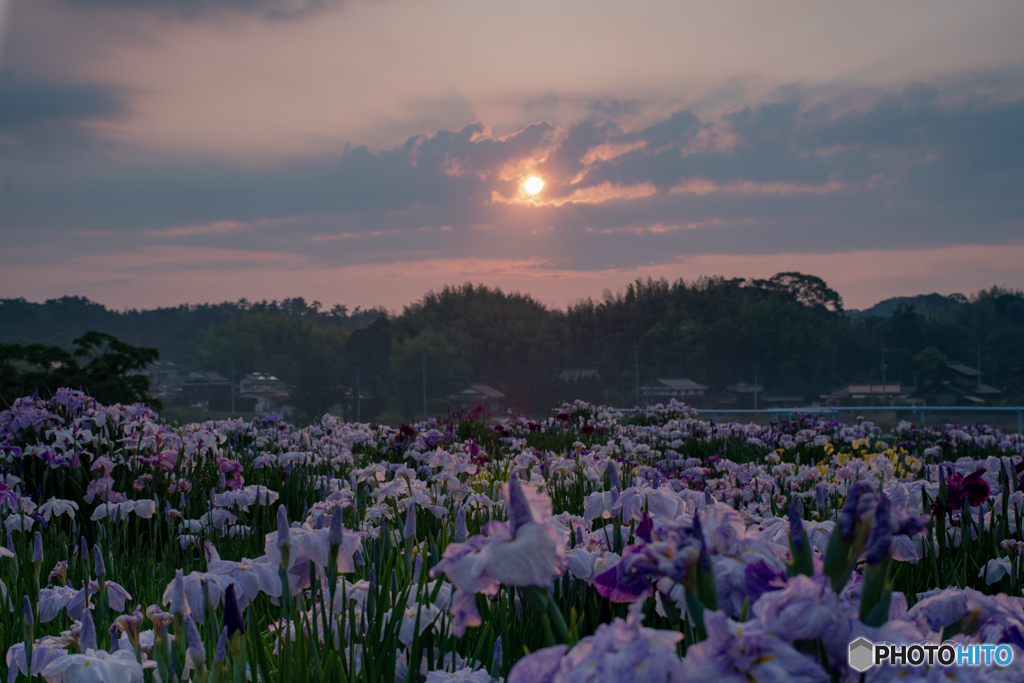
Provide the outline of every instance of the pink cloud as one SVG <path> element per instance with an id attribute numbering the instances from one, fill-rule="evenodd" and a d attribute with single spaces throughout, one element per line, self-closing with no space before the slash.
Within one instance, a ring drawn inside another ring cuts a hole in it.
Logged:
<path id="1" fill-rule="evenodd" d="M 773 182 L 735 181 L 724 183 L 717 183 L 700 178 L 683 180 L 669 191 L 674 194 L 693 194 L 702 195 L 716 193 L 760 194 L 776 194 L 780 195 L 803 194 L 823 194 L 852 190 L 851 186 L 832 179 L 826 183 L 818 184 L 804 184 L 789 182 Z"/>

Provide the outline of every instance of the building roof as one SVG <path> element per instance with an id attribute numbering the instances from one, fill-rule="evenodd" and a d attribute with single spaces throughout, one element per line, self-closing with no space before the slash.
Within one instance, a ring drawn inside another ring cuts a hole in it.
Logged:
<path id="1" fill-rule="evenodd" d="M 645 385 L 641 388 L 649 391 L 669 389 L 673 391 L 702 391 L 707 390 L 707 387 L 686 378 L 658 378 L 658 379 Z"/>
<path id="2" fill-rule="evenodd" d="M 243 392 L 235 395 L 242 398 L 289 398 L 291 394 L 287 391 L 252 391 L 248 392 Z"/>
<path id="3" fill-rule="evenodd" d="M 732 384 L 725 387 L 726 391 L 731 391 L 735 393 L 763 393 L 764 389 L 763 385 L 757 384 L 756 385 L 745 382 L 737 382 L 739 383 Z"/>
<path id="4" fill-rule="evenodd" d="M 831 394 L 832 397 L 842 398 L 854 395 L 858 396 L 881 395 L 899 396 L 911 393 L 915 391 L 917 387 L 904 385 L 897 383 L 887 383 L 884 385 L 877 383 L 857 382 L 859 383 L 849 383 L 834 390 Z"/>
<path id="5" fill-rule="evenodd" d="M 946 367 L 947 367 L 959 373 L 972 377 L 979 377 L 984 374 L 973 368 L 959 363 L 946 363 Z"/>
<path id="6" fill-rule="evenodd" d="M 184 384 L 215 384 L 230 383 L 229 379 L 217 371 L 191 371 Z"/>
<path id="7" fill-rule="evenodd" d="M 482 394 L 491 398 L 504 398 L 506 394 L 486 384 L 476 384 L 474 383 L 469 386 Z"/>
<path id="8" fill-rule="evenodd" d="M 504 398 L 505 394 L 486 384 L 478 383 L 471 383 L 467 388 L 462 391 L 455 394 L 449 395 L 449 398 L 473 398 L 477 397 L 496 398 Z"/>
<path id="9" fill-rule="evenodd" d="M 248 373 L 242 378 L 246 380 L 257 381 L 281 381 L 273 375 L 269 373 L 253 372 L 254 373 Z"/>
<path id="10" fill-rule="evenodd" d="M 566 367 L 559 373 L 558 378 L 563 381 L 585 379 L 600 379 L 599 371 L 597 367 Z"/>
<path id="11" fill-rule="evenodd" d="M 980 383 L 969 387 L 959 386 L 953 382 L 945 382 L 941 383 L 931 383 L 915 393 L 919 396 L 937 395 L 946 392 L 957 395 L 968 401 L 974 403 L 983 404 L 984 400 L 978 396 L 995 396 L 1003 393 L 1002 391 L 994 387 Z"/>

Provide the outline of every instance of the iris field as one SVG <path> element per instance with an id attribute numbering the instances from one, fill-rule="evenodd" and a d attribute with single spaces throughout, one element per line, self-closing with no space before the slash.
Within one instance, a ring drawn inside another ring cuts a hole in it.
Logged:
<path id="1" fill-rule="evenodd" d="M 170 426 L 144 406 L 102 405 L 79 392 L 61 389 L 50 399 L 27 396 L 0 413 L 0 510 L 6 535 L 0 551 L 0 639 L 9 680 L 86 681 L 507 681 L 511 683 L 589 681 L 873 681 L 1024 680 L 1024 606 L 1021 565 L 1024 546 L 1024 439 L 982 426 L 882 429 L 865 420 L 850 425 L 801 414 L 766 426 L 706 422 L 678 403 L 627 413 L 577 401 L 543 421 L 514 416 L 497 422 L 478 411 L 396 428 L 343 422 L 330 416 L 302 428 L 271 418 Z M 848 665 L 848 644 L 858 638 L 893 643 L 1009 644 L 1016 655 L 1008 666 L 874 666 L 862 675 Z"/>

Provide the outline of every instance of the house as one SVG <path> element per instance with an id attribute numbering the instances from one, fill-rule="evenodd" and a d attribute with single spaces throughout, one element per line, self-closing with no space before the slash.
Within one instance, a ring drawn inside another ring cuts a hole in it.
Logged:
<path id="1" fill-rule="evenodd" d="M 953 405 L 983 405 L 999 400 L 1003 392 L 981 381 L 984 373 L 960 363 L 945 363 L 924 374 L 920 387 L 912 396 L 923 404 L 944 406 Z"/>
<path id="2" fill-rule="evenodd" d="M 897 383 L 851 382 L 834 389 L 830 394 L 824 394 L 820 396 L 825 405 L 832 405 L 836 406 L 858 404 L 865 402 L 881 405 L 889 404 L 895 401 L 913 403 L 912 394 L 917 390 L 915 386 Z"/>
<path id="3" fill-rule="evenodd" d="M 140 371 L 131 371 L 129 375 L 145 375 L 149 380 L 149 394 L 163 401 L 172 400 L 179 395 L 181 385 L 190 374 L 191 369 L 184 365 L 167 361 L 154 361 Z"/>
<path id="4" fill-rule="evenodd" d="M 248 373 L 239 382 L 239 392 L 236 398 L 254 400 L 255 404 L 254 412 L 263 415 L 273 412 L 281 412 L 290 395 L 289 389 L 286 383 L 269 373 Z"/>
<path id="5" fill-rule="evenodd" d="M 191 371 L 185 380 L 180 385 L 182 397 L 186 399 L 191 405 L 200 405 L 204 407 L 210 407 L 211 400 L 219 410 L 222 405 L 229 405 L 233 390 L 232 383 L 227 377 L 216 371 Z"/>
<path id="6" fill-rule="evenodd" d="M 566 367 L 558 375 L 559 380 L 565 382 L 594 381 L 600 381 L 600 375 L 597 367 Z"/>
<path id="7" fill-rule="evenodd" d="M 672 399 L 691 405 L 702 402 L 706 391 L 708 387 L 686 378 L 660 378 L 649 382 L 639 387 L 640 393 L 640 400 L 642 405 L 666 404 Z"/>
<path id="8" fill-rule="evenodd" d="M 722 391 L 716 393 L 713 400 L 715 407 L 722 408 L 730 408 L 743 410 L 764 407 L 764 386 L 756 382 L 752 384 L 742 380 L 725 386 Z"/>
<path id="9" fill-rule="evenodd" d="M 446 397 L 457 410 L 469 410 L 481 405 L 492 414 L 496 415 L 504 413 L 505 394 L 486 384 L 478 383 L 473 383 L 461 392 L 450 394 Z"/>

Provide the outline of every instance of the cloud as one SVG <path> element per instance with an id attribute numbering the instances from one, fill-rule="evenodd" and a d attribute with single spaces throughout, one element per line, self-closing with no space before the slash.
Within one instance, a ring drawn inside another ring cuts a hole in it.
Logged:
<path id="1" fill-rule="evenodd" d="M 529 99 L 523 104 L 522 108 L 524 112 L 530 115 L 549 115 L 556 111 L 560 100 L 556 94 L 549 92 L 539 97 Z"/>
<path id="2" fill-rule="evenodd" d="M 5 79 L 0 82 L 0 156 L 26 156 L 38 154 L 61 155 L 84 148 L 93 148 L 102 141 L 90 127 L 98 123 L 118 120 L 129 112 L 119 88 L 99 83 L 70 83 Z"/>
<path id="3" fill-rule="evenodd" d="M 341 5 L 343 0 L 62 0 L 66 3 L 86 8 L 99 8 L 152 13 L 166 19 L 184 21 L 190 21 L 231 14 L 249 15 L 271 20 L 295 20 L 302 19 Z"/>
<path id="4" fill-rule="evenodd" d="M 958 244 L 992 245 L 1016 243 L 1024 231 L 1024 199 L 1022 195 L 1024 98 L 1013 90 L 992 98 L 962 85 L 913 85 L 891 92 L 823 94 L 795 87 L 709 117 L 681 108 L 659 120 L 634 126 L 629 118 L 596 109 L 579 121 L 544 121 L 498 136 L 483 122 L 408 138 L 404 143 L 378 152 L 359 145 L 315 158 L 255 167 L 184 159 L 117 163 L 100 159 L 84 171 L 58 170 L 19 178 L 12 189 L 0 189 L 0 237 L 38 265 L 95 251 L 129 260 L 156 246 L 227 253 L 281 254 L 321 268 L 350 268 L 360 264 L 412 264 L 426 260 L 501 258 L 534 263 L 534 269 L 597 271 L 640 268 L 701 255 L 840 254 L 853 250 L 946 248 Z M 81 103 L 37 108 L 34 118 L 25 113 L 10 126 L 69 125 L 118 114 L 83 97 Z M 547 183 L 542 193 L 530 198 L 521 183 L 535 173 Z M 45 239 L 56 247 L 30 251 Z"/>

